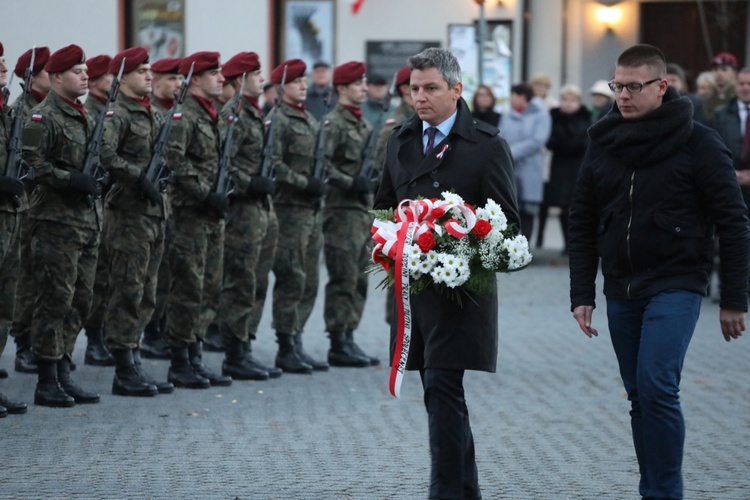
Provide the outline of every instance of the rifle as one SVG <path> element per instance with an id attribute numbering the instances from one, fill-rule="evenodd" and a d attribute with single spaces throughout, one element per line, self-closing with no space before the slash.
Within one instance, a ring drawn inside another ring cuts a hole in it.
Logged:
<path id="1" fill-rule="evenodd" d="M 6 86 L 2 89 L 4 103 L 9 103 L 10 93 L 10 89 L 12 85 L 14 74 L 12 71 L 8 82 Z"/>
<path id="2" fill-rule="evenodd" d="M 246 73 L 242 74 L 242 83 L 234 104 L 234 108 L 235 112 L 228 117 L 228 125 L 225 137 L 223 143 L 223 148 L 222 155 L 219 161 L 218 172 L 214 188 L 214 192 L 227 196 L 234 191 L 234 183 L 230 175 L 231 157 L 231 153 L 233 142 L 233 130 L 241 112 L 243 101 L 242 95 L 244 91 Z"/>
<path id="3" fill-rule="evenodd" d="M 93 177 L 99 185 L 107 184 L 109 180 L 109 175 L 102 165 L 100 159 L 101 145 L 104 129 L 104 122 L 106 117 L 110 114 L 111 106 L 115 101 L 119 92 L 120 81 L 124 70 L 125 58 L 123 58 L 118 74 L 113 80 L 108 95 L 108 99 L 106 104 L 102 109 L 97 119 L 93 133 L 87 147 L 86 157 L 83 166 L 82 173 Z M 87 202 L 89 206 L 93 208 L 94 202 L 91 195 L 87 195 Z"/>
<path id="4" fill-rule="evenodd" d="M 363 152 L 363 161 L 358 174 L 364 177 L 374 184 L 379 184 L 382 175 L 382 171 L 376 163 L 377 146 L 379 138 L 379 133 L 384 123 L 385 116 L 390 107 L 391 98 L 396 93 L 397 72 L 393 78 L 391 86 L 388 93 L 384 96 L 382 105 L 383 111 L 378 120 L 378 126 L 373 128 L 368 138 L 367 144 Z"/>
<path id="5" fill-rule="evenodd" d="M 325 117 L 330 111 L 333 98 L 333 85 L 329 86 L 329 87 L 326 99 L 326 106 L 324 114 L 319 127 L 315 152 L 315 156 L 313 172 L 313 177 L 314 177 L 326 183 L 328 179 L 328 173 L 325 155 L 326 139 L 326 132 Z"/>
<path id="6" fill-rule="evenodd" d="M 271 120 L 269 123 L 262 155 L 261 177 L 273 178 L 275 174 L 272 158 L 273 150 L 273 146 L 275 139 L 276 127 L 274 124 L 275 120 Z M 287 72 L 287 66 L 285 66 L 283 72 L 281 84 L 278 89 L 274 105 L 275 112 L 280 113 L 279 109 L 283 94 L 283 89 L 285 84 Z"/>
<path id="7" fill-rule="evenodd" d="M 8 146 L 8 154 L 6 168 L 6 176 L 21 180 L 28 176 L 28 171 L 25 175 L 23 171 L 28 169 L 26 164 L 22 156 L 22 137 L 25 118 L 25 104 L 31 89 L 31 82 L 35 58 L 35 45 L 32 49 L 30 64 L 25 70 L 22 94 L 18 100 L 12 123 Z M 14 206 L 19 207 L 22 201 L 15 195 L 12 200 Z M 8 90 L 7 86 L 3 91 L 5 97 L 5 91 Z"/>
<path id="8" fill-rule="evenodd" d="M 157 139 L 153 147 L 152 156 L 146 171 L 146 178 L 163 193 L 166 189 L 166 181 L 169 175 L 163 175 L 166 169 L 166 153 L 168 149 L 168 144 L 173 122 L 179 114 L 178 107 L 183 103 L 186 96 L 195 63 L 193 61 L 186 79 L 182 81 L 181 85 L 176 95 L 175 103 L 168 117 L 161 125 Z"/>

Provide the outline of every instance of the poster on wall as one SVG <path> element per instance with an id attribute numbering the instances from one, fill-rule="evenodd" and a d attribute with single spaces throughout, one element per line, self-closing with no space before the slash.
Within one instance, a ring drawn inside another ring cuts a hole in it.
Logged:
<path id="1" fill-rule="evenodd" d="M 129 46 L 143 46 L 149 50 L 151 63 L 166 58 L 185 57 L 185 0 L 130 0 L 128 16 L 129 22 Z"/>
<path id="2" fill-rule="evenodd" d="M 334 29 L 335 9 L 334 0 L 287 0 L 284 5 L 284 10 L 282 60 L 297 58 L 302 59 L 310 69 L 316 61 L 323 61 L 334 65 Z"/>
<path id="3" fill-rule="evenodd" d="M 405 65 L 407 58 L 420 52 L 429 47 L 440 47 L 440 41 L 366 41 L 366 62 L 368 69 L 368 76 L 380 75 L 391 81 L 392 76 Z"/>
<path id="4" fill-rule="evenodd" d="M 512 84 L 512 53 L 511 46 L 512 34 L 511 29 L 513 24 L 509 21 L 488 21 L 487 38 L 484 45 L 483 56 L 483 83 L 491 88 L 497 102 L 495 109 L 501 113 L 506 112 L 509 108 L 510 88 Z M 449 24 L 448 42 L 448 48 L 457 58 L 462 70 L 462 80 L 464 87 L 463 97 L 470 103 L 479 84 L 479 72 L 477 38 L 477 24 Z"/>

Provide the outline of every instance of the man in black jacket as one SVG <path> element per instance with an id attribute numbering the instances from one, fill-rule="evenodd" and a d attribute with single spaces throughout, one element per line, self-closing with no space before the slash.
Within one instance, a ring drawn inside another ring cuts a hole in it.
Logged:
<path id="1" fill-rule="evenodd" d="M 702 296 L 706 293 L 711 266 L 714 229 L 719 238 L 722 280 L 720 321 L 724 340 L 737 339 L 745 329 L 747 305 L 750 240 L 747 213 L 727 150 L 715 132 L 693 121 L 690 101 L 668 86 L 665 76 L 665 60 L 661 50 L 649 45 L 634 45 L 619 56 L 611 87 L 617 98 L 613 110 L 589 130 L 591 142 L 581 167 L 570 215 L 570 247 L 571 309 L 581 329 L 589 337 L 598 333 L 590 321 L 595 304 L 595 278 L 601 257 L 610 334 L 632 410 L 630 414 L 635 449 L 640 469 L 640 494 L 645 498 L 682 498 L 683 485 L 681 473 L 685 428 L 678 395 L 683 361 L 698 318 Z"/>
<path id="2" fill-rule="evenodd" d="M 417 115 L 396 126 L 388 141 L 385 157 L 383 178 L 374 203 L 377 209 L 395 208 L 403 199 L 440 197 L 442 192 L 453 190 L 472 206 L 484 206 L 490 197 L 501 206 L 510 224 L 519 225 L 513 162 L 507 145 L 494 126 L 474 120 L 461 94 L 460 68 L 454 56 L 446 50 L 431 48 L 409 58 L 411 95 Z M 498 315 L 497 290 L 494 286 L 488 295 L 463 297 L 462 306 L 433 287 L 428 287 L 411 298 L 411 345 L 406 365 L 406 370 L 419 370 L 424 388 L 424 402 L 429 418 L 429 431 L 432 462 L 429 498 L 450 498 L 481 499 L 478 480 L 473 441 L 464 394 L 463 377 L 465 370 L 495 371 L 498 341 L 497 319 Z M 393 359 L 397 321 L 391 322 L 391 359 Z"/>

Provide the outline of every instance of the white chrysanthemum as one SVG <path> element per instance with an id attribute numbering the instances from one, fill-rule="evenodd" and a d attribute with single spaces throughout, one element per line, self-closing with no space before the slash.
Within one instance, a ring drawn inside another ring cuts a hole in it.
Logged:
<path id="1" fill-rule="evenodd" d="M 411 273 L 418 272 L 420 269 L 420 265 L 421 259 L 418 257 L 410 257 L 407 261 L 407 267 Z"/>
<path id="2" fill-rule="evenodd" d="M 464 201 L 458 194 L 446 191 L 441 193 L 441 198 L 442 196 L 443 200 L 449 203 L 460 205 L 464 203 Z"/>
<path id="3" fill-rule="evenodd" d="M 525 236 L 521 235 L 517 235 L 516 237 L 506 240 L 503 244 L 503 248 L 508 251 L 509 257 L 508 267 L 512 270 L 514 269 L 518 269 L 530 263 L 532 257 L 528 248 L 528 242 Z"/>
<path id="4" fill-rule="evenodd" d="M 430 273 L 430 275 L 432 278 L 434 283 L 439 284 L 439 283 L 443 283 L 445 280 L 445 272 L 444 268 L 440 266 L 436 266 Z"/>
<path id="5" fill-rule="evenodd" d="M 408 258 L 418 258 L 420 257 L 422 253 L 420 248 L 416 245 L 405 245 L 406 254 Z"/>
<path id="6" fill-rule="evenodd" d="M 430 260 L 426 258 L 421 258 L 418 267 L 419 272 L 422 274 L 426 274 L 430 272 L 433 268 L 437 260 Z"/>
<path id="7" fill-rule="evenodd" d="M 439 259 L 438 258 L 438 253 L 431 249 L 428 253 L 424 254 L 424 260 L 429 263 L 432 266 L 436 265 Z"/>

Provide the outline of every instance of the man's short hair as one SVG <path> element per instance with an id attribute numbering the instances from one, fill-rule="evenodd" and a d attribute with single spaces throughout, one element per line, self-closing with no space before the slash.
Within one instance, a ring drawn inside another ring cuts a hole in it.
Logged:
<path id="1" fill-rule="evenodd" d="M 330 69 L 331 67 L 332 66 L 328 63 L 324 61 L 316 61 L 313 65 L 313 69 L 323 68 Z"/>
<path id="2" fill-rule="evenodd" d="M 684 83 L 687 81 L 685 72 L 683 68 L 678 64 L 674 63 L 670 63 L 666 65 L 666 75 L 674 75 L 678 77 Z"/>
<path id="3" fill-rule="evenodd" d="M 638 44 L 627 49 L 618 57 L 616 65 L 620 67 L 633 68 L 645 65 L 654 68 L 660 77 L 666 76 L 666 59 L 661 50 L 654 46 L 646 44 Z"/>
<path id="4" fill-rule="evenodd" d="M 511 86 L 511 93 L 525 96 L 529 103 L 534 97 L 534 93 L 533 89 L 530 84 L 526 83 L 519 83 Z"/>
<path id="5" fill-rule="evenodd" d="M 461 71 L 460 66 L 455 56 L 447 50 L 438 48 L 427 48 L 420 53 L 408 58 L 407 63 L 411 70 L 422 70 L 430 68 L 436 68 L 441 74 L 451 88 L 461 81 Z"/>
<path id="6" fill-rule="evenodd" d="M 368 85 L 378 86 L 383 85 L 388 85 L 388 81 L 387 80 L 383 75 L 379 74 L 374 74 L 369 76 L 367 81 Z"/>

